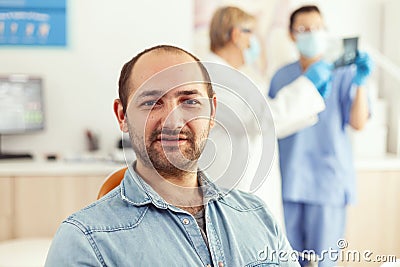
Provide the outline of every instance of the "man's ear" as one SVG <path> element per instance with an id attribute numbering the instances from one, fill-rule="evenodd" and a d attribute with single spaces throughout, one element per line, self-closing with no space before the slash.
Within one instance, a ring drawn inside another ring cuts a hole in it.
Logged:
<path id="1" fill-rule="evenodd" d="M 211 114 L 210 119 L 211 117 L 210 126 L 212 128 L 213 128 L 215 124 L 216 109 L 217 105 L 217 100 L 216 95 L 214 92 L 211 102 Z"/>
<path id="2" fill-rule="evenodd" d="M 115 99 L 114 102 L 113 109 L 120 127 L 120 130 L 124 132 L 128 132 L 128 125 L 126 119 L 125 114 L 123 110 L 123 106 L 121 100 L 119 99 Z"/>
<path id="3" fill-rule="evenodd" d="M 296 40 L 295 33 L 294 35 L 292 31 L 290 31 L 289 34 L 290 39 L 294 42 L 296 42 Z"/>

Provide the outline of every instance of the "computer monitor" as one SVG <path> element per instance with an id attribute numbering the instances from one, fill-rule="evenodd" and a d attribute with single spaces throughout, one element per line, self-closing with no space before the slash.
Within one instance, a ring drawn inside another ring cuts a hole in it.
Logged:
<path id="1" fill-rule="evenodd" d="M 10 135 L 27 133 L 32 132 L 44 130 L 44 121 L 43 85 L 41 77 L 33 77 L 25 75 L 0 75 L 0 135 Z M 0 158 L 6 158 L 13 157 L 14 154 L 2 154 L 0 146 Z M 14 157 L 19 157 L 16 153 Z"/>

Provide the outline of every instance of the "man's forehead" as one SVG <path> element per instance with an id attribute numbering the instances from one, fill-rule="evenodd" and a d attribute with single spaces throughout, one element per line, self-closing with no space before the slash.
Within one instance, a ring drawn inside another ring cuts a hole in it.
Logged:
<path id="1" fill-rule="evenodd" d="M 315 11 L 310 11 L 312 12 L 303 12 L 296 15 L 294 23 L 297 24 L 299 24 L 309 22 L 318 22 L 323 23 L 322 17 L 321 14 Z"/>
<path id="2" fill-rule="evenodd" d="M 162 72 L 169 72 L 169 75 L 176 75 L 180 73 L 172 70 L 178 66 L 184 64 L 188 66 L 182 66 L 181 75 L 188 75 L 189 71 L 193 71 L 193 66 L 197 66 L 199 68 L 194 58 L 187 54 L 183 52 L 179 51 L 165 51 L 155 50 L 147 53 L 140 57 L 132 70 L 130 84 L 134 88 L 138 88 L 146 81 L 150 78 L 154 76 L 157 78 L 157 76 L 164 77 L 158 74 Z"/>
<path id="3" fill-rule="evenodd" d="M 131 88 L 131 94 L 138 93 L 135 91 L 154 90 L 154 89 L 161 90 L 167 90 L 184 85 L 183 84 L 204 82 L 205 78 L 198 62 L 188 54 L 179 51 L 179 52 L 152 51 L 139 58 L 132 71 L 129 83 L 129 88 Z"/>

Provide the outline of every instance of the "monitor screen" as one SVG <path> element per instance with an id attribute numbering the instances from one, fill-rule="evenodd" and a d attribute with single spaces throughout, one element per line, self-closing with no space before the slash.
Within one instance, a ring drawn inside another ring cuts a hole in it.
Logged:
<path id="1" fill-rule="evenodd" d="M 44 127 L 44 111 L 42 89 L 42 79 L 37 77 L 31 77 L 24 75 L 11 75 L 7 76 L 0 76 L 0 134 L 14 134 L 42 130 Z"/>

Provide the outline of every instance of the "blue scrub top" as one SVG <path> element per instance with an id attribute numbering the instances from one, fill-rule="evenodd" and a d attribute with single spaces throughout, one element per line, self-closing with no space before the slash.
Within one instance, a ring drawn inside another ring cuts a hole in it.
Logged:
<path id="1" fill-rule="evenodd" d="M 282 179 L 282 192 L 283 200 L 313 204 L 344 205 L 354 202 L 355 198 L 355 176 L 350 142 L 346 127 L 349 121 L 351 107 L 354 96 L 355 87 L 352 83 L 355 71 L 350 67 L 342 67 L 334 71 L 331 83 L 332 87 L 330 96 L 326 100 L 326 109 L 320 113 L 318 123 L 300 131 L 279 141 L 280 164 Z M 271 81 L 269 96 L 273 99 L 281 88 L 289 84 L 303 74 L 299 60 L 282 68 L 276 73 Z"/>

